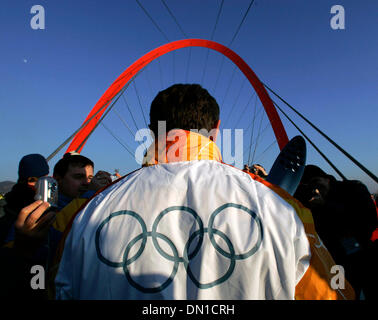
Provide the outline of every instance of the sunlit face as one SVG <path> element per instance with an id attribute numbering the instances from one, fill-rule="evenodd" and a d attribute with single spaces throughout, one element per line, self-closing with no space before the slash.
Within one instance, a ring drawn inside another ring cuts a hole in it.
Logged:
<path id="1" fill-rule="evenodd" d="M 59 191 L 64 195 L 71 198 L 75 198 L 79 196 L 88 190 L 88 186 L 91 181 L 93 177 L 93 167 L 89 165 L 82 167 L 72 166 L 70 165 L 64 177 L 56 177 L 58 184 Z"/>

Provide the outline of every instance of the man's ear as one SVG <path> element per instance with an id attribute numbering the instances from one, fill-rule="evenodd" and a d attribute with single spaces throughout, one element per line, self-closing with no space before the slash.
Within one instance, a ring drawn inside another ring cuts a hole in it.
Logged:
<path id="1" fill-rule="evenodd" d="M 221 121 L 220 119 L 216 121 L 214 126 L 213 130 L 215 130 L 215 133 L 212 140 L 213 142 L 217 142 L 216 141 L 219 131 Z"/>

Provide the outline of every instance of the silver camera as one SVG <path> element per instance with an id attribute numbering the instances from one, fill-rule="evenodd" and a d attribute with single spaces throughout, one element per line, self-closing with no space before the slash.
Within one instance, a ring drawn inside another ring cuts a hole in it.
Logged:
<path id="1" fill-rule="evenodd" d="M 57 182 L 54 178 L 47 176 L 39 178 L 36 184 L 36 194 L 34 198 L 36 200 L 41 200 L 45 202 L 49 202 L 52 208 L 53 207 L 57 207 L 58 201 L 58 186 Z"/>

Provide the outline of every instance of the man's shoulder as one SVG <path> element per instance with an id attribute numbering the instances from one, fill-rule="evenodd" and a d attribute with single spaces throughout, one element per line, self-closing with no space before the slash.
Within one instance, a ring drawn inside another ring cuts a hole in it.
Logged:
<path id="1" fill-rule="evenodd" d="M 165 182 L 170 183 L 174 180 L 190 179 L 199 179 L 203 180 L 207 179 L 209 183 L 222 180 L 239 183 L 246 185 L 258 184 L 262 190 L 275 194 L 283 198 L 295 199 L 289 194 L 282 189 L 266 181 L 260 177 L 251 173 L 247 173 L 236 167 L 220 162 L 212 160 L 196 160 L 192 161 L 187 161 L 159 164 L 143 167 L 130 173 L 114 182 L 102 191 L 108 192 L 119 188 L 123 188 L 134 183 L 146 183 L 151 184 L 154 182 L 161 184 Z M 195 186 L 200 187 L 200 185 Z"/>
<path id="2" fill-rule="evenodd" d="M 302 212 L 304 207 L 295 199 L 289 194 L 282 189 L 264 180 L 256 175 L 247 173 L 230 165 L 216 161 L 208 160 L 197 160 L 193 161 L 188 161 L 154 165 L 145 167 L 133 172 L 126 176 L 119 179 L 95 196 L 90 207 L 93 209 L 99 205 L 114 206 L 117 202 L 115 198 L 122 202 L 137 202 L 144 200 L 146 196 L 150 199 L 155 199 L 159 202 L 174 194 L 180 198 L 185 199 L 184 194 L 191 193 L 193 199 L 201 201 L 207 201 L 205 197 L 210 197 L 215 200 L 223 202 L 244 201 L 246 203 L 256 203 L 262 201 L 266 203 L 270 202 L 279 203 L 289 209 L 293 209 L 298 212 Z"/>

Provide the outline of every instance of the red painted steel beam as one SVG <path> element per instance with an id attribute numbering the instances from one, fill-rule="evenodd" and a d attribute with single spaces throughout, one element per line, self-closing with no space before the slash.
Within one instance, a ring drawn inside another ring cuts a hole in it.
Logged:
<path id="1" fill-rule="evenodd" d="M 185 39 L 168 43 L 157 48 L 149 52 L 137 60 L 120 75 L 105 92 L 90 112 L 83 123 L 88 122 L 75 136 L 72 141 L 66 152 L 74 151 L 81 152 L 88 136 L 91 132 L 112 100 L 129 81 L 141 70 L 154 60 L 165 54 L 178 49 L 189 47 L 202 47 L 214 50 L 222 54 L 231 60 L 243 73 L 252 85 L 264 107 L 274 132 L 280 150 L 282 150 L 289 140 L 277 111 L 265 88 L 257 76 L 243 59 L 232 50 L 223 45 L 213 41 L 201 39 Z M 88 121 L 95 113 L 97 115 Z"/>

